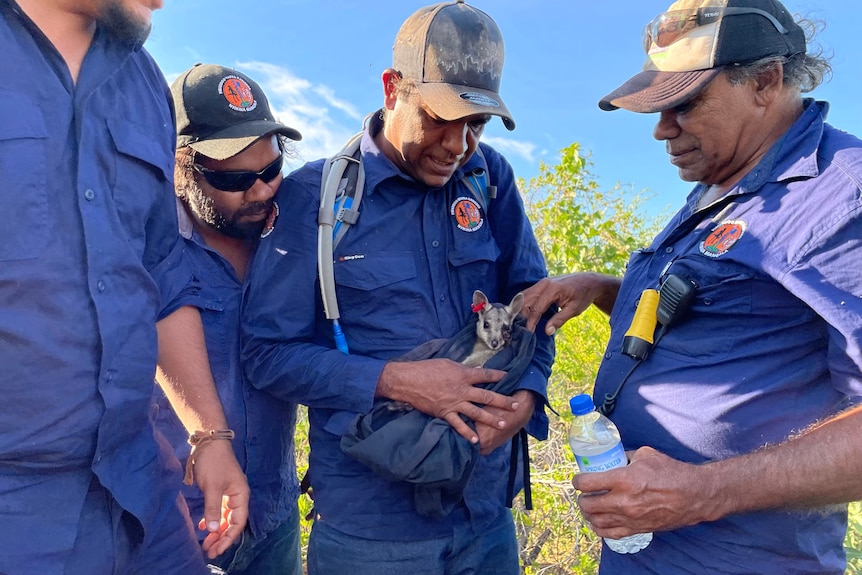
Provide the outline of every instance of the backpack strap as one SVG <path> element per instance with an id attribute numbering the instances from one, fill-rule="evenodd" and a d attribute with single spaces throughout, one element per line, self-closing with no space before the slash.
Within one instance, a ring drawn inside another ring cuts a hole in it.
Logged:
<path id="1" fill-rule="evenodd" d="M 465 173 L 461 180 L 480 204 L 487 214 L 488 207 L 491 200 L 496 198 L 497 192 L 497 187 L 489 183 L 488 176 L 487 163 L 480 146 L 476 146 L 475 153 L 482 163 L 480 167 L 475 168 L 469 172 Z"/>
<path id="2" fill-rule="evenodd" d="M 318 268 L 321 293 L 326 317 L 333 322 L 333 331 L 336 345 L 343 353 L 348 353 L 348 347 L 339 323 L 340 316 L 335 289 L 333 262 L 334 250 L 350 226 L 357 222 L 360 214 L 359 209 L 364 190 L 365 172 L 361 160 L 360 144 L 363 132 L 359 132 L 352 137 L 340 152 L 325 161 L 321 177 L 320 206 L 318 213 Z M 489 184 L 487 163 L 480 147 L 478 145 L 475 152 L 483 164 L 467 173 L 460 179 L 487 213 L 490 200 L 496 198 L 497 187 Z"/>
<path id="3" fill-rule="evenodd" d="M 333 323 L 333 333 L 337 348 L 345 353 L 349 353 L 347 343 L 338 321 L 340 317 L 335 290 L 333 263 L 333 253 L 335 245 L 343 236 L 348 226 L 356 222 L 359 214 L 358 207 L 364 185 L 365 174 L 359 158 L 361 154 L 359 147 L 362 135 L 362 131 L 352 137 L 341 152 L 325 161 L 321 178 L 320 205 L 318 213 L 318 269 L 321 293 L 325 314 Z"/>

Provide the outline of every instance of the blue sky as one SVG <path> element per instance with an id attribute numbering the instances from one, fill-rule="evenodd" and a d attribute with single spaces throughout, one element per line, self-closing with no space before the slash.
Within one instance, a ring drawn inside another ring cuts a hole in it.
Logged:
<path id="1" fill-rule="evenodd" d="M 516 131 L 508 132 L 497 118 L 489 124 L 482 139 L 505 154 L 519 176 L 528 179 L 538 174 L 539 162 L 557 163 L 559 150 L 576 141 L 592 156 L 593 172 L 604 189 L 619 183 L 653 193 L 648 209 L 656 213 L 680 205 L 690 187 L 669 163 L 662 144 L 651 137 L 656 115 L 600 111 L 596 101 L 639 70 L 643 62 L 640 34 L 645 23 L 667 8 L 669 0 L 621 0 L 614 4 L 596 0 L 479 0 L 470 3 L 490 14 L 502 30 L 506 48 L 501 94 L 517 123 Z M 364 116 L 382 105 L 381 71 L 391 64 L 391 45 L 402 22 L 416 9 L 432 2 L 423 0 L 253 0 L 239 3 L 222 0 L 170 0 L 153 18 L 153 31 L 146 45 L 169 81 L 197 62 L 221 64 L 242 70 L 263 85 L 277 116 L 305 136 L 297 149 L 306 161 L 334 153 L 360 126 Z M 811 95 L 831 102 L 830 123 L 862 137 L 862 52 L 859 41 L 862 4 L 859 0 L 785 0 L 788 10 L 827 23 L 818 36 L 819 43 L 832 57 L 834 76 Z"/>

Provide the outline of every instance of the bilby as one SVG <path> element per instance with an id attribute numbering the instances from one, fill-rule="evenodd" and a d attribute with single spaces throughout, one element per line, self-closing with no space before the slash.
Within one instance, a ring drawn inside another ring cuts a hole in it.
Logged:
<path id="1" fill-rule="evenodd" d="M 514 296 L 509 304 L 491 303 L 481 290 L 475 290 L 473 296 L 473 303 L 472 308 L 478 315 L 476 327 L 476 341 L 470 354 L 462 361 L 463 365 L 471 367 L 481 367 L 492 357 L 505 347 L 509 345 L 511 341 L 512 324 L 522 308 L 524 297 L 520 292 Z"/>

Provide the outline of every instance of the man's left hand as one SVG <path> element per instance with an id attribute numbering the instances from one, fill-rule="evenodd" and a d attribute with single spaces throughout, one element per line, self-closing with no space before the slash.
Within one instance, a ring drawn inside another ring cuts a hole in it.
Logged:
<path id="1" fill-rule="evenodd" d="M 582 515 L 590 524 L 597 535 L 616 539 L 633 534 L 669 530 L 717 518 L 715 502 L 719 494 L 713 493 L 704 467 L 677 461 L 649 447 L 643 447 L 630 454 L 631 461 L 628 466 L 603 472 L 575 474 L 572 485 L 579 491 L 578 502 Z"/>
<path id="2" fill-rule="evenodd" d="M 194 466 L 194 480 L 203 493 L 205 502 L 205 517 L 199 522 L 199 528 L 210 532 L 203 541 L 202 548 L 209 558 L 215 558 L 227 551 L 239 538 L 248 520 L 250 491 L 247 480 L 234 455 L 230 441 L 216 440 L 210 442 L 196 454 Z"/>
<path id="3" fill-rule="evenodd" d="M 518 390 L 511 397 L 518 402 L 518 407 L 514 412 L 484 405 L 483 409 L 506 421 L 506 426 L 502 429 L 476 422 L 475 427 L 479 439 L 480 451 L 481 455 L 487 455 L 511 439 L 523 427 L 528 423 L 532 416 L 535 406 L 535 397 L 532 391 L 526 390 Z"/>

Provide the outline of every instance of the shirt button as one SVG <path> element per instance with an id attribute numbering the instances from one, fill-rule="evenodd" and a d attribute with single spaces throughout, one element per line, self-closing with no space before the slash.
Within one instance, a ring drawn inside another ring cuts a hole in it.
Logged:
<path id="1" fill-rule="evenodd" d="M 671 254 L 674 250 L 674 248 L 670 246 L 669 246 L 665 248 L 665 253 Z"/>
<path id="2" fill-rule="evenodd" d="M 106 284 L 103 280 L 99 280 L 97 283 L 97 288 L 99 292 L 104 292 L 106 288 Z"/>
<path id="3" fill-rule="evenodd" d="M 612 353 L 608 351 L 608 352 L 605 353 L 604 358 L 608 360 L 611 359 L 612 355 Z"/>
<path id="4" fill-rule="evenodd" d="M 440 297 L 439 295 L 439 301 L 444 302 L 446 301 L 446 297 L 445 295 L 441 295 Z"/>
<path id="5" fill-rule="evenodd" d="M 712 304 L 712 299 L 710 298 L 704 298 L 703 301 L 704 305 L 709 306 Z"/>
<path id="6" fill-rule="evenodd" d="M 432 247 L 439 247 L 439 244 L 440 242 L 436 240 L 435 240 L 431 242 Z"/>
<path id="7" fill-rule="evenodd" d="M 95 196 L 95 192 L 91 189 L 87 189 L 84 193 L 85 198 L 89 201 L 93 200 Z"/>

